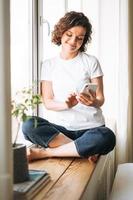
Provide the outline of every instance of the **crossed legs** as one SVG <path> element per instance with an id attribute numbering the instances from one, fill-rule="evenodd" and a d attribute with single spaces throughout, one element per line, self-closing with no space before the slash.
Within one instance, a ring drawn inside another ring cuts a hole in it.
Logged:
<path id="1" fill-rule="evenodd" d="M 100 127 L 84 131 L 78 131 L 77 133 L 69 131 L 63 127 L 49 123 L 48 121 L 41 118 L 36 118 L 40 121 L 38 121 L 38 126 L 36 129 L 33 125 L 34 118 L 24 123 L 23 128 L 23 132 L 26 138 L 35 144 L 39 144 L 43 148 L 32 148 L 27 150 L 27 154 L 28 158 L 29 161 L 33 160 L 46 158 L 53 157 L 89 157 L 92 161 L 96 162 L 99 154 L 106 154 L 114 148 L 115 144 L 115 138 L 114 134 L 111 130 L 106 127 Z M 75 139 L 73 138 L 67 137 L 69 136 L 73 137 L 74 134 L 78 134 L 76 135 L 78 136 L 74 135 Z"/>
<path id="2" fill-rule="evenodd" d="M 27 154 L 28 160 L 29 162 L 34 160 L 46 158 L 51 157 L 80 157 L 80 156 L 77 151 L 76 147 L 73 141 L 72 140 L 61 133 L 55 137 L 49 144 L 49 147 L 45 149 L 43 148 L 32 148 L 27 150 Z M 99 156 L 97 155 L 93 155 L 95 156 L 90 156 L 88 159 L 94 162 L 96 162 L 97 161 Z"/>
<path id="3" fill-rule="evenodd" d="M 46 158 L 49 157 L 80 157 L 80 156 L 77 151 L 76 147 L 73 141 L 69 138 L 61 133 L 57 135 L 53 140 L 49 142 L 49 147 L 44 149 L 45 148 L 34 148 L 28 149 L 27 153 L 29 162 L 31 160 Z"/>

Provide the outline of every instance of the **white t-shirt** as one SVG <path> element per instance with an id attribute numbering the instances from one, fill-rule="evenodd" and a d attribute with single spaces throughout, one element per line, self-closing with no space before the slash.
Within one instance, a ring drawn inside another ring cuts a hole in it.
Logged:
<path id="1" fill-rule="evenodd" d="M 90 82 L 90 79 L 101 76 L 103 76 L 103 73 L 101 69 L 100 65 L 98 61 L 95 57 L 82 52 L 78 54 L 75 58 L 67 60 L 62 59 L 60 56 L 55 57 L 51 59 L 46 60 L 43 64 L 41 72 L 41 80 L 45 80 L 52 81 L 53 90 L 54 94 L 54 99 L 57 101 L 61 102 L 65 102 L 69 94 L 73 92 L 79 92 L 81 88 L 85 83 Z M 104 124 L 104 117 L 103 117 L 101 109 L 96 107 L 88 106 L 78 103 L 77 105 L 67 110 L 61 111 L 57 111 L 45 110 L 44 114 L 44 118 L 48 120 L 53 123 L 66 127 L 69 130 L 81 130 L 100 126 Z"/>

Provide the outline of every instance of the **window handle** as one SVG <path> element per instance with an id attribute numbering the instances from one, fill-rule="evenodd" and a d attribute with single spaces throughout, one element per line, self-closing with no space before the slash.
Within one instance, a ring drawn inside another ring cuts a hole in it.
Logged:
<path id="1" fill-rule="evenodd" d="M 43 25 L 45 22 L 47 24 L 48 30 L 48 37 L 50 34 L 50 22 L 49 24 L 48 20 L 44 19 L 41 15 L 40 18 L 40 25 Z"/>

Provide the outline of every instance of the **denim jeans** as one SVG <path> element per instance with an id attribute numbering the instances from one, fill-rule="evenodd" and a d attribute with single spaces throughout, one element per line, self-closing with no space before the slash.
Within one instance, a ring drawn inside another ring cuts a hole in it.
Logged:
<path id="1" fill-rule="evenodd" d="M 23 133 L 25 138 L 35 144 L 37 144 L 43 147 L 47 148 L 50 141 L 57 135 L 61 132 L 62 133 L 74 141 L 77 151 L 81 157 L 88 157 L 92 155 L 98 154 L 103 155 L 108 153 L 114 149 L 116 143 L 116 139 L 115 135 L 112 130 L 111 131 L 108 127 L 102 126 L 94 128 L 83 130 L 74 131 L 68 130 L 65 127 L 61 126 L 51 123 L 44 119 L 39 117 L 31 117 L 30 119 L 23 123 L 22 128 Z M 37 125 L 35 128 L 35 119 L 37 121 Z"/>

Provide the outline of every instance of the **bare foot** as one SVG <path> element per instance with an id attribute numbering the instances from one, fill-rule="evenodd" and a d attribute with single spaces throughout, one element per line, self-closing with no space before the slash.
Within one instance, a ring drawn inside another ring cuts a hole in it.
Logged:
<path id="1" fill-rule="evenodd" d="M 42 159 L 47 157 L 46 150 L 42 148 L 30 148 L 28 149 L 27 150 L 27 158 L 29 162 L 34 161 L 32 160 L 37 160 Z"/>
<path id="2" fill-rule="evenodd" d="M 100 155 L 96 154 L 98 155 L 96 155 L 91 156 L 87 159 L 95 163 L 97 162 L 100 156 Z"/>

